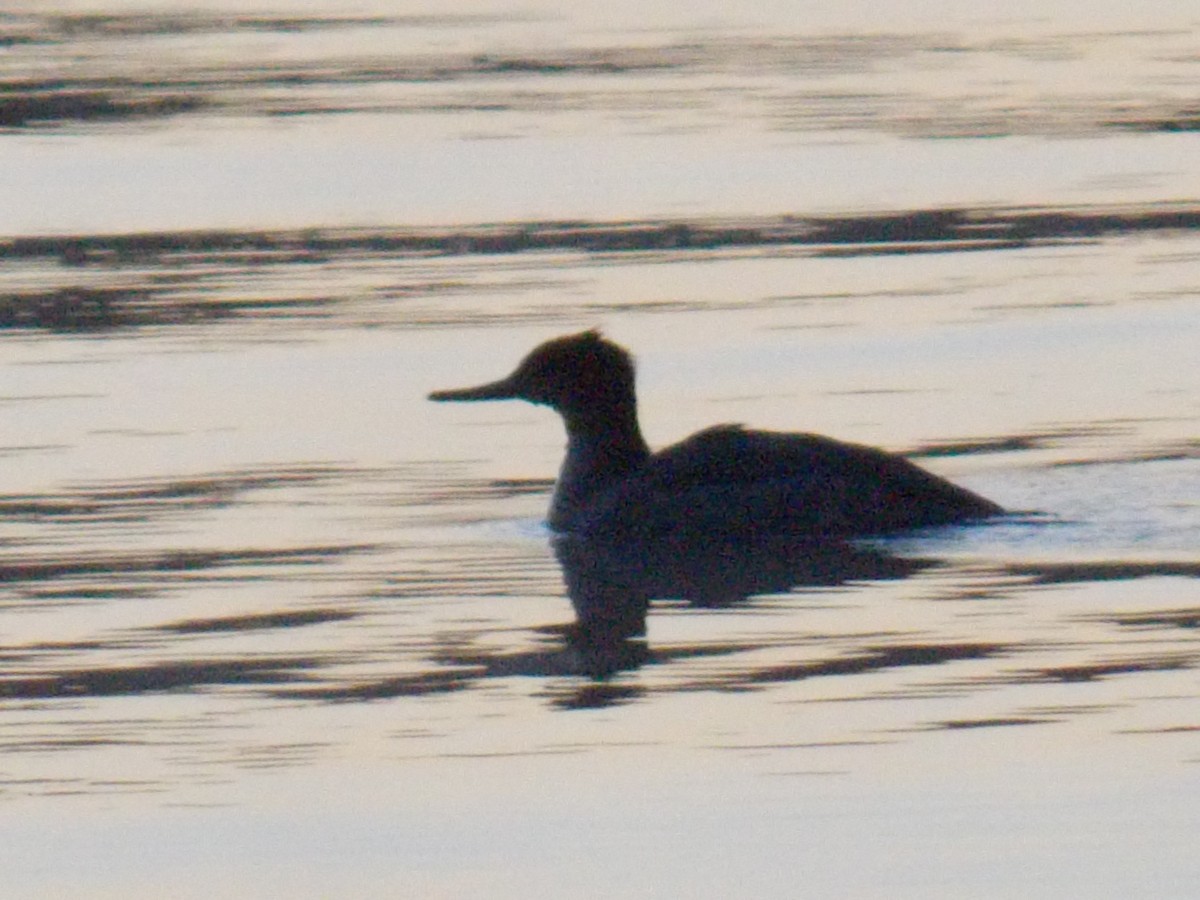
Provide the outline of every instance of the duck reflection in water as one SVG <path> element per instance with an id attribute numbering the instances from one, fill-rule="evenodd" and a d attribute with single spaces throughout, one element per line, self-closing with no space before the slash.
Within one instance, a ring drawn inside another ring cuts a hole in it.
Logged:
<path id="1" fill-rule="evenodd" d="M 555 409 L 564 420 L 569 441 L 547 517 L 579 621 L 580 647 L 607 646 L 643 633 L 648 599 L 679 596 L 702 605 L 719 605 L 755 593 L 783 591 L 802 584 L 837 584 L 850 578 L 895 576 L 905 564 L 848 544 L 854 538 L 981 520 L 1003 513 L 998 505 L 925 470 L 897 454 L 812 434 L 757 431 L 734 425 L 715 426 L 654 454 L 649 451 L 638 424 L 633 360 L 625 350 L 593 330 L 549 341 L 532 350 L 508 377 L 476 387 L 435 392 L 429 398 L 438 401 L 523 400 Z M 872 574 L 884 565 L 887 575 Z"/>
<path id="2" fill-rule="evenodd" d="M 783 593 L 799 587 L 832 587 L 855 581 L 902 579 L 936 564 L 930 560 L 895 556 L 881 549 L 839 541 L 800 540 L 792 536 L 761 534 L 704 534 L 682 531 L 662 535 L 612 539 L 567 534 L 555 536 L 552 543 L 577 620 L 566 636 L 580 672 L 598 679 L 654 661 L 645 644 L 646 620 L 651 600 L 679 600 L 699 608 L 721 608 L 736 605 L 755 595 Z"/>

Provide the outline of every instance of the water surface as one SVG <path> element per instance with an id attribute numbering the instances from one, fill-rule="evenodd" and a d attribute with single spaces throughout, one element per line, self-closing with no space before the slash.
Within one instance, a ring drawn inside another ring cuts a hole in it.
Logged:
<path id="1" fill-rule="evenodd" d="M 310 3 L 256 9 L 31 7 L 0 18 L 0 255 L 0 746 L 7 884 L 16 895 L 358 895 L 647 896 L 811 893 L 862 896 L 1190 896 L 1196 877 L 1200 535 L 1196 365 L 1198 227 L 1194 13 L 1014 6 L 993 16 L 947 8 L 885 28 L 854 7 L 798 22 L 787 9 L 573 13 L 530 6 L 455 12 Z M 499 377 L 538 340 L 595 325 L 637 353 L 644 431 L 655 446 L 717 421 L 816 431 L 897 450 L 1020 513 L 1001 523 L 847 547 L 554 548 L 540 523 L 563 444 L 553 415 L 521 404 L 433 406 L 428 391 Z M 598 645 L 575 621 L 580 594 L 644 600 Z"/>

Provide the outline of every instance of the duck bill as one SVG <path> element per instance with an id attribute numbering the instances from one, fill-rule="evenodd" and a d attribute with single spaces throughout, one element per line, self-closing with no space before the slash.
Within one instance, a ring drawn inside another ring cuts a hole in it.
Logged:
<path id="1" fill-rule="evenodd" d="M 477 401 L 515 399 L 520 396 L 516 386 L 510 377 L 475 387 L 437 391 L 428 395 L 430 400 L 440 402 Z"/>

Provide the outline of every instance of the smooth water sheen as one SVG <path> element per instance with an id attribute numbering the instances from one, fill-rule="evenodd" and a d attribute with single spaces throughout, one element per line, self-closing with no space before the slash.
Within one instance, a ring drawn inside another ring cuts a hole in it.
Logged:
<path id="1" fill-rule="evenodd" d="M 0 16 L 0 765 L 6 896 L 518 896 L 1191 897 L 1200 873 L 1193 844 L 1200 822 L 1200 373 L 1200 174 L 1195 97 L 1200 21 L 1189 5 L 1072 4 L 849 6 L 798 15 L 788 3 L 732 12 L 722 4 L 611 4 L 584 13 L 549 5 L 440 7 L 300 1 L 257 5 L 29 5 Z M 454 408 L 425 402 L 429 390 L 499 377 L 541 339 L 597 325 L 638 356 L 643 432 L 655 448 L 717 421 L 817 432 L 898 451 L 1019 513 L 995 526 L 941 530 L 846 548 L 552 546 L 540 524 L 563 446 L 556 416 L 518 403 Z M 644 636 L 623 632 L 601 648 L 580 639 L 574 613 L 619 596 L 649 603 Z"/>

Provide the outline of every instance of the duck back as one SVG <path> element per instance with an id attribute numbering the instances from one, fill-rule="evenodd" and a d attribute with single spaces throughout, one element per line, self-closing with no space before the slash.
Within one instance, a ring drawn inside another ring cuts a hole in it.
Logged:
<path id="1" fill-rule="evenodd" d="M 734 424 L 707 429 L 650 457 L 641 469 L 596 497 L 568 529 L 585 533 L 657 533 L 674 530 L 703 530 L 724 533 L 800 533 L 817 539 L 880 534 L 984 518 L 1002 512 L 998 506 L 923 469 L 903 457 L 877 449 L 811 434 L 748 430 Z"/>

